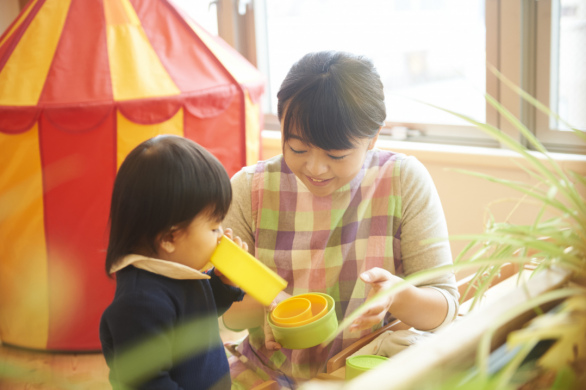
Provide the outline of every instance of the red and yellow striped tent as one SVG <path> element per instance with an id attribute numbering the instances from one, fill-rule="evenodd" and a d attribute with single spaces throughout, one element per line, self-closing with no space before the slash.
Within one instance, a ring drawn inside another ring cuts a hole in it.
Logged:
<path id="1" fill-rule="evenodd" d="M 103 265 L 107 243 L 107 224 L 111 191 L 117 168 L 130 150 L 144 140 L 159 134 L 176 134 L 195 140 L 217 156 L 231 175 L 244 165 L 256 162 L 259 154 L 261 118 L 259 99 L 264 89 L 264 79 L 256 69 L 222 40 L 209 34 L 167 0 L 32 0 L 0 38 L 0 338 L 3 343 L 34 349 L 76 351 L 100 349 L 98 326 L 101 313 L 113 296 L 114 282 L 106 277 Z"/>

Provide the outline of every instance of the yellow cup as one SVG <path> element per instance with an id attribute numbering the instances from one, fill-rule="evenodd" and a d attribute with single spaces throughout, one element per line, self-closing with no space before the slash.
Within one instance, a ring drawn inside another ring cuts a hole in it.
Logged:
<path id="1" fill-rule="evenodd" d="M 280 302 L 277 306 L 271 313 L 270 317 L 274 324 L 281 327 L 299 327 L 315 321 L 323 317 L 328 311 L 328 306 L 327 299 L 323 295 L 315 293 L 309 293 L 305 294 L 297 295 Z M 308 303 L 300 303 L 306 300 L 309 304 L 310 310 L 301 314 L 303 315 L 296 315 L 296 311 L 301 312 Z"/>
<path id="2" fill-rule="evenodd" d="M 290 326 L 301 321 L 312 319 L 311 301 L 305 298 L 299 298 L 293 297 L 280 302 L 271 313 L 272 319 L 277 325 L 286 326 Z"/>
<path id="3" fill-rule="evenodd" d="M 287 286 L 287 282 L 277 274 L 240 247 L 227 237 L 223 236 L 209 261 L 224 275 L 251 296 L 267 307 L 279 293 Z"/>
<path id="4" fill-rule="evenodd" d="M 304 298 L 310 300 L 311 304 L 312 317 L 307 320 L 301 321 L 295 324 L 295 326 L 299 326 L 315 321 L 323 316 L 327 313 L 328 309 L 327 299 L 323 295 L 314 293 L 307 293 L 294 296 L 297 298 Z"/>

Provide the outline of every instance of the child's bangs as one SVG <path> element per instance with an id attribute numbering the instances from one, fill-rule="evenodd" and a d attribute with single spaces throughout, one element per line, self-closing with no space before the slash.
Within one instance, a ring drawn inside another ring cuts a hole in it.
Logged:
<path id="1" fill-rule="evenodd" d="M 209 214 L 210 217 L 218 222 L 220 222 L 224 219 L 228 212 L 230 206 L 231 200 L 231 189 L 229 184 L 227 188 L 223 188 L 224 183 L 220 183 L 221 188 L 217 195 L 213 197 L 210 201 L 206 210 Z"/>
<path id="2" fill-rule="evenodd" d="M 226 172 L 220 163 L 216 161 L 205 161 L 200 161 L 194 168 L 193 175 L 191 179 L 192 187 L 189 192 L 191 191 L 193 198 L 184 200 L 191 205 L 192 213 L 198 214 L 202 212 L 208 213 L 210 217 L 219 221 L 223 220 L 227 213 L 232 199 L 232 191 L 230 181 Z"/>

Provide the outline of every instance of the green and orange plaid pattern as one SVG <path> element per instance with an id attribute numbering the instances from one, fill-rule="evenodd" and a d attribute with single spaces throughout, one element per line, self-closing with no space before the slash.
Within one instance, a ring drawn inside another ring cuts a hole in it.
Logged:
<path id="1" fill-rule="evenodd" d="M 280 156 L 257 164 L 252 183 L 252 210 L 256 257 L 286 280 L 288 285 L 285 291 L 292 295 L 310 292 L 323 292 L 332 296 L 336 303 L 336 314 L 339 321 L 354 311 L 367 298 L 368 288 L 358 277 L 361 273 L 374 267 L 380 267 L 400 276 L 403 272 L 400 249 L 401 217 L 400 168 L 404 155 L 374 149 L 368 152 L 362 169 L 352 181 L 329 196 L 316 198 L 291 171 Z M 264 346 L 264 335 L 261 328 L 250 330 L 250 336 L 239 348 L 249 361 L 248 366 L 262 364 L 267 367 L 271 377 L 288 376 L 297 379 L 308 379 L 322 371 L 328 359 L 359 338 L 373 331 L 352 332 L 345 331 L 325 349 L 318 347 L 302 350 L 267 351 Z M 233 372 L 233 378 L 239 377 Z"/>

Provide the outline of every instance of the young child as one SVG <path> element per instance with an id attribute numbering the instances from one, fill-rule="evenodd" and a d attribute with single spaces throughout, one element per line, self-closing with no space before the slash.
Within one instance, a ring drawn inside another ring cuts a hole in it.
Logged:
<path id="1" fill-rule="evenodd" d="M 215 269 L 203 273 L 199 271 L 207 264 L 223 233 L 220 225 L 230 206 L 232 195 L 229 177 L 219 161 L 207 151 L 192 141 L 181 137 L 165 135 L 147 140 L 136 147 L 126 158 L 120 168 L 115 181 L 111 203 L 110 220 L 111 227 L 106 259 L 106 272 L 116 278 L 115 298 L 102 315 L 100 326 L 100 338 L 104 355 L 110 370 L 110 381 L 114 389 L 229 389 L 231 385 L 228 362 L 220 337 L 217 317 L 225 312 L 233 302 L 242 300 L 244 292 L 233 286 Z M 235 237 L 234 241 L 247 250 L 240 238 Z M 228 228 L 225 233 L 231 238 L 231 232 Z"/>

